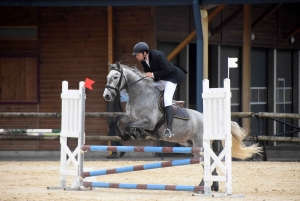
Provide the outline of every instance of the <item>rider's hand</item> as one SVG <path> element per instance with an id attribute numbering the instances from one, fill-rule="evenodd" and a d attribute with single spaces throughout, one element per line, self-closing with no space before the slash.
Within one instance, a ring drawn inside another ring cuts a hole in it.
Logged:
<path id="1" fill-rule="evenodd" d="M 151 72 L 146 72 L 145 76 L 146 74 L 146 77 L 154 78 L 153 73 Z"/>

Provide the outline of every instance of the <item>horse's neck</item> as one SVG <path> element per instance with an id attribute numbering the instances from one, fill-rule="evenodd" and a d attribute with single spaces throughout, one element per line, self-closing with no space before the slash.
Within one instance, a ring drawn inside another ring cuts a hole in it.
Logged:
<path id="1" fill-rule="evenodd" d="M 159 93 L 160 92 L 156 89 L 154 88 L 153 83 L 144 79 L 148 79 L 147 78 L 140 80 L 143 77 L 138 76 L 135 72 L 129 72 L 131 70 L 127 70 L 128 72 L 126 72 L 127 81 L 130 86 L 126 88 L 127 92 L 129 96 L 129 101 L 138 99 L 139 100 L 143 100 L 146 102 L 144 103 L 140 103 L 144 105 L 147 101 L 150 104 L 152 104 L 153 100 L 157 100 Z M 153 102 L 157 103 L 157 101 L 155 101 Z"/>

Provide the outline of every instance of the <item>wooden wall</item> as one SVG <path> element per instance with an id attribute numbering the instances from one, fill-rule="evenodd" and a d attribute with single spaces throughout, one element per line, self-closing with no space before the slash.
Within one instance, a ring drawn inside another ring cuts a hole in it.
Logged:
<path id="1" fill-rule="evenodd" d="M 141 65 L 132 54 L 134 45 L 139 42 L 146 42 L 150 48 L 154 49 L 154 45 L 153 14 L 152 7 L 143 7 L 113 7 L 114 25 L 114 55 L 115 61 L 120 61 L 127 65 L 133 66 L 137 66 L 141 70 L 143 69 Z"/>
<path id="2" fill-rule="evenodd" d="M 69 81 L 69 89 L 78 89 L 79 82 L 89 78 L 95 81 L 92 91 L 88 89 L 86 91 L 86 112 L 99 111 L 106 111 L 105 102 L 102 97 L 103 87 L 106 83 L 107 67 L 107 7 L 60 7 L 54 8 L 50 7 L 40 8 L 40 53 L 41 57 L 40 72 L 40 86 L 41 100 L 39 110 L 43 112 L 61 111 L 61 101 L 60 97 L 62 81 Z M 86 119 L 85 130 L 87 135 L 97 135 L 107 133 L 107 127 L 105 119 L 92 118 Z M 40 119 L 40 127 L 45 128 L 60 128 L 60 119 Z"/>
<path id="3" fill-rule="evenodd" d="M 69 89 L 78 89 L 78 84 L 87 77 L 95 81 L 92 91 L 87 88 L 86 112 L 102 112 L 106 111 L 106 103 L 102 96 L 106 82 L 106 78 L 108 71 L 107 60 L 108 62 L 107 7 L 62 7 L 20 8 L 0 8 L 5 10 L 5 19 L 13 19 L 17 21 L 8 21 L 0 20 L 0 26 L 19 25 L 38 25 L 39 37 L 39 81 L 40 103 L 31 105 L 9 104 L 0 104 L 0 112 L 61 112 L 61 101 L 60 97 L 62 81 L 69 81 Z M 153 32 L 148 30 L 153 30 L 152 26 L 151 7 L 114 7 L 114 38 L 115 60 L 125 61 L 129 64 L 136 64 L 136 60 L 132 53 L 133 46 L 139 41 L 143 41 L 153 44 Z M 60 119 L 52 118 L 15 118 L 3 119 L 0 119 L 0 128 L 9 129 L 15 128 L 32 129 L 42 128 L 55 129 L 60 129 Z M 59 141 L 0 141 L 0 150 L 60 150 Z M 86 118 L 86 135 L 107 135 L 108 129 L 105 118 Z M 73 148 L 77 143 L 71 141 L 69 145 Z M 96 142 L 99 144 L 107 144 L 107 142 Z M 28 17 L 28 21 L 20 19 Z M 145 26 L 149 28 L 146 31 Z M 18 13 L 15 17 L 14 13 Z"/>

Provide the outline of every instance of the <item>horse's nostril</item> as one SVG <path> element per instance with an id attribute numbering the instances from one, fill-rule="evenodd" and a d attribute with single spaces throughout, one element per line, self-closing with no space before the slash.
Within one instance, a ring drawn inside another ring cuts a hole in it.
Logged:
<path id="1" fill-rule="evenodd" d="M 110 100 L 110 95 L 105 95 L 105 100 Z"/>

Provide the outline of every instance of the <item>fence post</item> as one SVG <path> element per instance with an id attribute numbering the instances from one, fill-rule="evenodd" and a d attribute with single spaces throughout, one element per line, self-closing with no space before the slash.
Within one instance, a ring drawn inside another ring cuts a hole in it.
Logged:
<path id="1" fill-rule="evenodd" d="M 232 195 L 232 173 L 231 148 L 232 144 L 231 127 L 231 104 L 230 79 L 224 79 L 224 88 L 209 88 L 209 80 L 205 79 L 203 82 L 203 91 L 202 95 L 203 101 L 203 136 L 204 158 L 204 193 L 208 195 L 211 194 L 210 184 L 214 181 L 221 181 L 226 182 L 225 195 Z M 212 140 L 221 140 L 225 141 L 225 145 L 218 157 L 214 152 L 211 147 Z M 212 176 L 212 171 L 218 166 L 224 175 Z M 225 156 L 225 166 L 222 162 Z"/>
<path id="2" fill-rule="evenodd" d="M 68 81 L 63 81 L 62 86 L 62 91 L 61 95 L 62 103 L 61 129 L 60 137 L 61 151 L 60 179 L 60 187 L 65 188 L 66 186 L 66 176 L 74 176 L 71 188 L 75 188 L 80 186 L 80 175 L 83 170 L 83 166 L 84 156 L 81 152 L 81 146 L 84 145 L 85 137 L 84 129 L 85 121 L 85 97 L 86 99 L 85 91 L 84 82 L 79 82 L 79 90 L 68 90 Z M 73 152 L 68 146 L 68 138 L 78 138 L 78 142 L 77 146 Z M 72 162 L 73 166 L 71 164 Z"/>

